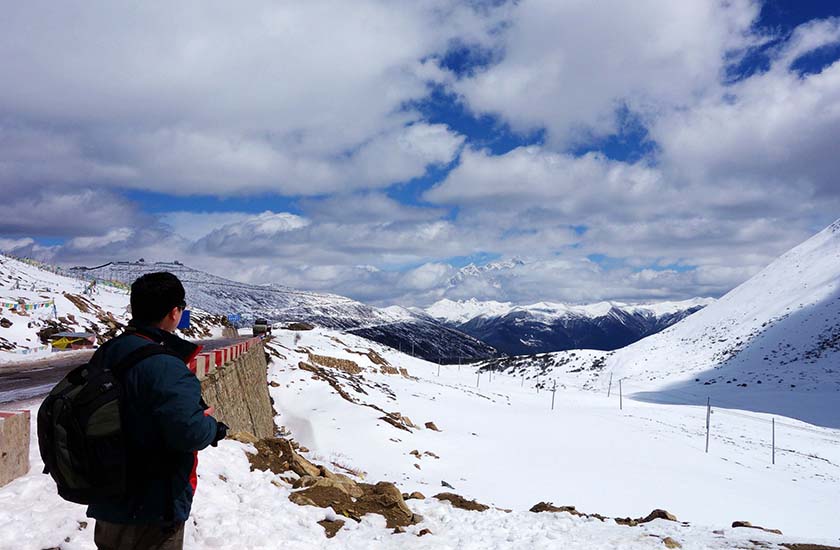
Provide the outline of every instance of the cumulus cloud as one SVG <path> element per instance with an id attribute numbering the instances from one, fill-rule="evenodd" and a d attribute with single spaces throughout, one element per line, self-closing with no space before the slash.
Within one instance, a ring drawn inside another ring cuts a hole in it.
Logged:
<path id="1" fill-rule="evenodd" d="M 589 138 L 617 133 L 619 129 L 616 108 L 625 104 L 636 110 L 647 112 L 682 105 L 694 95 L 716 86 L 727 55 L 740 51 L 757 40 L 749 31 L 758 11 L 758 4 L 749 0 L 724 1 L 663 2 L 652 0 L 632 2 L 558 2 L 554 0 L 529 0 L 515 3 L 508 16 L 507 24 L 499 34 L 497 62 L 464 78 L 453 77 L 451 86 L 475 112 L 497 114 L 519 132 L 545 128 L 552 143 L 558 145 L 585 141 Z"/>
<path id="2" fill-rule="evenodd" d="M 34 187 L 30 185 L 16 184 L 3 187 L 4 199 L 0 204 L 0 234 L 39 237 L 86 235 L 99 235 L 116 226 L 131 224 L 141 225 L 145 223 L 145 218 L 132 203 L 113 193 L 91 188 L 62 186 Z"/>
<path id="3" fill-rule="evenodd" d="M 485 40 L 487 19 L 466 3 L 436 0 L 394 6 L 381 0 L 348 3 L 320 1 L 280 3 L 256 0 L 235 9 L 225 2 L 188 2 L 175 7 L 153 1 L 129 8 L 106 2 L 28 3 L 8 7 L 0 23 L 0 80 L 16 84 L 0 88 L 0 144 L 14 143 L 0 148 L 0 181 L 78 182 L 148 189 L 175 194 L 231 194 L 269 190 L 285 194 L 318 194 L 342 189 L 378 187 L 422 175 L 429 164 L 448 163 L 463 139 L 441 124 L 427 124 L 404 106 L 425 96 L 436 61 L 455 39 L 472 43 Z"/>

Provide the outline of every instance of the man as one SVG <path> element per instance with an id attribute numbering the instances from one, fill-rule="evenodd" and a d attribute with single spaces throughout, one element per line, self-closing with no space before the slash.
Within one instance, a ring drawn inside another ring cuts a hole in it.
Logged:
<path id="1" fill-rule="evenodd" d="M 183 548 L 184 522 L 188 518 L 196 486 L 197 451 L 216 444 L 225 437 L 228 427 L 214 419 L 201 396 L 200 383 L 186 366 L 201 348 L 173 334 L 186 307 L 184 287 L 172 273 L 160 272 L 143 275 L 132 284 L 130 300 L 133 317 L 125 335 L 118 338 L 105 352 L 105 364 L 116 365 L 135 349 L 152 344 L 163 345 L 176 355 L 159 354 L 143 359 L 124 373 L 122 402 L 124 430 L 128 443 L 128 495 L 90 504 L 86 515 L 96 519 L 94 538 L 99 550 L 150 549 L 166 550 Z"/>

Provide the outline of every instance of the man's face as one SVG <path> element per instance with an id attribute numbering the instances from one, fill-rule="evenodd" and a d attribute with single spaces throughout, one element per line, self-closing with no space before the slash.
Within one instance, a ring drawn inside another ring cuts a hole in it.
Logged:
<path id="1" fill-rule="evenodd" d="M 171 333 L 174 333 L 180 322 L 184 310 L 186 306 L 183 307 L 179 306 L 174 307 L 166 316 L 160 324 L 161 329 Z"/>

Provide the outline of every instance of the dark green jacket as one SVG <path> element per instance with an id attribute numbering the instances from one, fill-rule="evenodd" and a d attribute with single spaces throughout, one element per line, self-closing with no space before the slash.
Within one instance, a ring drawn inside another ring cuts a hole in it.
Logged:
<path id="1" fill-rule="evenodd" d="M 165 524 L 182 522 L 188 519 L 196 486 L 197 451 L 211 445 L 216 435 L 217 421 L 204 413 L 206 406 L 201 397 L 200 383 L 186 365 L 201 348 L 159 329 L 129 327 L 129 334 L 119 337 L 106 351 L 105 364 L 114 365 L 140 346 L 163 343 L 183 359 L 168 355 L 154 355 L 141 361 L 126 372 L 123 385 L 125 393 L 120 402 L 124 410 L 123 429 L 129 443 L 129 496 L 91 504 L 86 512 L 89 517 L 119 524 Z"/>

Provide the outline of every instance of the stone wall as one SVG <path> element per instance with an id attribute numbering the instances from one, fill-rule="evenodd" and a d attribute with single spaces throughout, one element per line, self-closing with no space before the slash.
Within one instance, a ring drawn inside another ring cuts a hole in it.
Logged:
<path id="1" fill-rule="evenodd" d="M 259 438 L 275 436 L 274 413 L 268 390 L 267 377 L 267 366 L 263 344 L 251 345 L 246 352 L 225 363 L 221 366 L 217 366 L 201 380 L 202 393 L 206 402 L 215 408 L 214 416 L 229 426 L 231 433 L 243 431 L 248 432 Z"/>
<path id="2" fill-rule="evenodd" d="M 30 411 L 15 411 L 13 412 L 0 412 L 0 487 L 27 473 L 30 467 L 29 459 L 30 441 Z"/>

